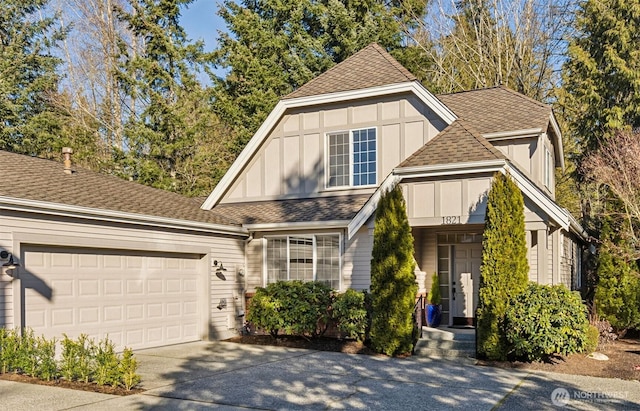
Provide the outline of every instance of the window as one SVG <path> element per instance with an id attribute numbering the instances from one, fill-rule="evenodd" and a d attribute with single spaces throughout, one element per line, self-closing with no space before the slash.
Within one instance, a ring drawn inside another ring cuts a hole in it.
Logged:
<path id="1" fill-rule="evenodd" d="M 328 176 L 327 187 L 360 186 L 375 185 L 377 181 L 377 167 L 376 128 L 371 128 L 346 132 L 332 133 L 328 135 L 328 151 L 329 155 L 328 164 Z"/>
<path id="2" fill-rule="evenodd" d="M 326 235 L 291 236 L 267 238 L 266 257 L 266 283 L 272 283 L 278 281 L 298 280 L 305 281 L 321 281 L 335 289 L 340 289 L 340 239 L 338 234 L 330 234 Z"/>
<path id="3" fill-rule="evenodd" d="M 545 146 L 544 169 L 544 184 L 547 188 L 551 188 L 552 182 L 552 177 L 554 172 L 554 168 L 553 159 L 550 150 Z"/>

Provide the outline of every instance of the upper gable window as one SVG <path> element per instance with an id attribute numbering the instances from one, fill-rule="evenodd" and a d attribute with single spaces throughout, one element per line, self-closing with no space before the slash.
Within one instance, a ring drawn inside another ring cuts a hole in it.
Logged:
<path id="1" fill-rule="evenodd" d="M 550 150 L 545 146 L 544 169 L 544 183 L 545 187 L 551 189 L 553 181 L 554 165 L 553 157 Z"/>
<path id="2" fill-rule="evenodd" d="M 377 163 L 376 128 L 369 128 L 344 132 L 332 133 L 328 134 L 328 174 L 327 187 L 365 186 L 377 184 Z"/>

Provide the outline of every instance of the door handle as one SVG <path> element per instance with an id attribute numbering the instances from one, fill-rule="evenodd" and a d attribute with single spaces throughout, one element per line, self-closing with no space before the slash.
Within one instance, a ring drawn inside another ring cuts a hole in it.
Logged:
<path id="1" fill-rule="evenodd" d="M 455 296 L 456 290 L 455 288 L 452 288 L 452 299 L 455 300 Z"/>

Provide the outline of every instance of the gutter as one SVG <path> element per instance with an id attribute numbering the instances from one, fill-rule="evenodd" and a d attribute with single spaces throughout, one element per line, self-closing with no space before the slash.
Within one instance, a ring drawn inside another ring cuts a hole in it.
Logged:
<path id="1" fill-rule="evenodd" d="M 305 229 L 326 229 L 345 228 L 351 220 L 329 220 L 327 221 L 303 222 L 266 223 L 250 224 L 244 224 L 243 226 L 251 232 L 262 231 L 278 231 L 284 229 L 300 230 Z"/>
<path id="2" fill-rule="evenodd" d="M 29 200 L 0 196 L 0 209 L 65 217 L 81 218 L 98 221 L 105 221 L 175 229 L 184 229 L 208 233 L 229 234 L 235 235 L 248 236 L 248 229 L 238 226 L 201 222 L 141 214 L 100 209 L 34 200 Z"/>

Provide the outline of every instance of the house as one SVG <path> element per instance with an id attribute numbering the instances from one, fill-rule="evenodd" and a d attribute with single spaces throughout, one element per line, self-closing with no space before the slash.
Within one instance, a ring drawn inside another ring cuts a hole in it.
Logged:
<path id="1" fill-rule="evenodd" d="M 477 301 L 486 197 L 494 172 L 509 173 L 524 194 L 526 233 L 531 281 L 547 284 L 563 284 L 574 289 L 581 286 L 581 242 L 586 235 L 570 214 L 555 202 L 554 169 L 564 167 L 561 133 L 551 108 L 503 86 L 440 96 L 432 95 L 417 79 L 378 45 L 372 44 L 280 100 L 202 207 L 240 221 L 249 234 L 246 246 L 246 290 L 250 293 L 256 288 L 278 280 L 323 280 L 336 289 L 367 289 L 370 285 L 370 266 L 375 208 L 382 193 L 399 183 L 402 187 L 415 240 L 416 273 L 421 294 L 429 288 L 432 273 L 439 273 L 445 324 L 456 325 L 472 324 Z"/>
<path id="2" fill-rule="evenodd" d="M 142 348 L 205 339 L 224 339 L 236 334 L 242 323 L 242 281 L 245 242 L 249 232 L 238 223 L 217 212 L 200 210 L 200 202 L 182 196 L 78 168 L 56 162 L 0 151 L 0 174 L 4 178 L 0 190 L 0 265 L 5 265 L 0 272 L 0 326 L 9 328 L 29 326 L 37 333 L 60 339 L 64 332 L 72 338 L 84 333 L 95 339 L 110 338 L 119 350 L 125 347 Z"/>
<path id="3" fill-rule="evenodd" d="M 0 151 L 0 305 L 0 327 L 27 327 L 50 338 L 83 333 L 98 339 L 108 336 L 118 347 L 142 348 L 205 339 L 223 339 L 238 333 L 243 323 L 245 297 L 260 287 L 277 280 L 322 280 L 336 289 L 368 289 L 375 209 L 382 193 L 400 183 L 415 241 L 416 272 L 420 293 L 425 294 L 434 272 L 439 274 L 445 324 L 472 324 L 478 289 L 486 195 L 495 172 L 509 173 L 523 193 L 531 281 L 580 288 L 581 244 L 586 235 L 569 213 L 554 202 L 554 169 L 563 167 L 562 137 L 551 108 L 502 86 L 435 97 L 411 74 L 378 45 L 372 44 L 280 100 L 209 197 L 202 202 L 112 177 L 51 161 Z"/>

